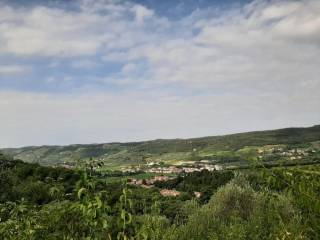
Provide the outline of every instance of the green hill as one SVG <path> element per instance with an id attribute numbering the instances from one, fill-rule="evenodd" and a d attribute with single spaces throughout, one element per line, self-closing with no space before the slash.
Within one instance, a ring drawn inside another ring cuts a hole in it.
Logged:
<path id="1" fill-rule="evenodd" d="M 246 149 L 251 146 L 256 147 L 268 145 L 286 145 L 290 146 L 302 144 L 309 146 L 312 142 L 316 142 L 320 140 L 320 125 L 306 128 L 289 128 L 283 129 L 242 133 L 220 136 L 216 136 L 186 139 L 169 139 L 171 140 L 162 139 L 149 141 L 125 143 L 84 144 L 71 145 L 67 146 L 37 146 L 17 148 L 11 148 L 1 149 L 2 152 L 15 158 L 28 162 L 36 162 L 45 165 L 54 165 L 66 163 L 72 163 L 82 159 L 93 158 L 101 160 L 109 167 L 130 164 L 137 164 L 149 162 L 168 162 L 194 160 L 216 158 L 223 155 L 230 159 L 235 158 Z"/>

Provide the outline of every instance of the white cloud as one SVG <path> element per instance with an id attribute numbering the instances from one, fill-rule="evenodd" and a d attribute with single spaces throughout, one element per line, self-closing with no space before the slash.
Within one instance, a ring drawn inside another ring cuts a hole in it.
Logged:
<path id="1" fill-rule="evenodd" d="M 127 63 L 129 64 L 124 65 L 122 69 L 122 71 L 128 73 L 126 72 L 130 72 L 136 69 L 136 65 L 132 63 Z"/>
<path id="2" fill-rule="evenodd" d="M 1 120 L 0 131 L 3 137 L 0 145 L 24 145 L 48 143 L 67 143 L 139 140 L 163 137 L 183 137 L 209 135 L 251 130 L 315 124 L 319 121 L 320 83 L 320 0 L 293 1 L 285 0 L 270 1 L 264 0 L 255 1 L 242 7 L 225 10 L 214 9 L 198 10 L 183 19 L 171 20 L 156 15 L 153 10 L 127 2 L 118 5 L 112 1 L 96 1 L 89 0 L 80 2 L 81 12 L 75 12 L 63 9 L 43 7 L 23 8 L 0 7 L 0 56 L 33 57 L 51 56 L 53 63 L 59 63 L 59 57 L 73 57 L 67 65 L 75 67 L 85 68 L 89 71 L 102 57 L 106 64 L 115 63 L 120 65 L 118 72 L 102 78 L 98 84 L 113 84 L 122 90 L 116 93 L 97 91 L 94 84 L 100 80 L 88 75 L 88 79 L 80 89 L 88 94 L 42 94 L 0 91 L 0 111 L 6 114 Z M 57 79 L 48 76 L 47 80 L 55 84 Z M 59 71 L 60 63 L 54 66 Z M 2 67 L 2 72 L 11 72 Z"/>
<path id="3" fill-rule="evenodd" d="M 73 68 L 86 69 L 91 69 L 97 67 L 99 64 L 97 62 L 87 59 L 85 60 L 74 60 L 71 64 L 71 65 Z"/>
<path id="4" fill-rule="evenodd" d="M 28 66 L 16 65 L 0 65 L 0 76 L 3 75 L 18 75 L 30 72 L 31 70 L 32 69 Z"/>
<path id="5" fill-rule="evenodd" d="M 152 10 L 148 9 L 145 7 L 141 5 L 136 5 L 132 7 L 132 10 L 135 14 L 135 20 L 140 24 L 142 24 L 144 21 L 146 19 L 153 16 L 154 14 L 154 12 Z"/>
<path id="6" fill-rule="evenodd" d="M 145 139 L 185 137 L 213 135 L 261 129 L 268 129 L 292 126 L 307 126 L 316 123 L 320 116 L 318 110 L 319 96 L 308 96 L 296 94 L 287 98 L 277 95 L 270 95 L 256 96 L 227 94 L 222 96 L 217 95 L 180 97 L 168 93 L 150 92 L 132 92 L 121 95 L 106 93 L 100 94 L 60 95 L 0 91 L 0 112 L 5 113 L 1 115 L 0 131 L 2 136 L 0 140 L 0 147 L 10 146 L 54 144 L 83 143 L 119 141 L 133 141 Z M 277 101 L 269 101 L 272 97 Z M 305 105 L 306 99 L 310 104 Z M 295 104 L 291 103 L 295 98 Z"/>
<path id="7" fill-rule="evenodd" d="M 77 1 L 81 11 L 73 11 L 60 8 L 37 6 L 27 8 L 19 7 L 16 8 L 0 4 L 0 54 L 13 54 L 18 56 L 63 57 L 93 56 L 101 51 L 105 51 L 109 49 L 127 48 L 141 42 L 147 34 L 144 31 L 142 24 L 145 19 L 149 19 L 148 24 L 155 24 L 160 26 L 164 22 L 161 18 L 153 20 L 153 11 L 146 8 L 141 5 L 130 3 L 117 4 L 112 1 Z"/>
<path id="8" fill-rule="evenodd" d="M 172 23 L 177 29 L 182 26 L 188 26 L 183 29 L 185 33 L 197 28 L 198 34 L 184 34 L 188 37 L 170 37 L 165 41 L 150 42 L 131 48 L 127 51 L 115 52 L 106 56 L 106 58 L 125 62 L 143 58 L 150 66 L 146 70 L 149 83 L 151 78 L 155 83 L 167 84 L 178 83 L 187 88 L 218 89 L 229 89 L 229 91 L 241 91 L 248 89 L 260 92 L 269 91 L 283 92 L 300 91 L 313 91 L 320 86 L 319 74 L 320 55 L 320 2 L 315 0 L 307 0 L 303 1 L 256 1 L 239 9 L 234 9 L 221 14 L 218 19 L 215 14 L 199 24 L 199 18 L 186 18 L 177 23 Z M 198 10 L 196 16 L 202 15 Z"/>
<path id="9" fill-rule="evenodd" d="M 85 14 L 77 13 L 69 13 L 59 9 L 50 9 L 43 7 L 36 7 L 32 9 L 19 9 L 15 10 L 9 7 L 1 8 L 0 16 L 4 14 L 6 18 L 1 19 L 0 32 L 0 38 L 3 43 L 0 47 L 0 53 L 5 54 L 10 54 L 32 56 L 67 56 L 93 54 L 99 46 L 99 39 L 93 39 L 92 36 L 84 35 L 84 31 L 90 27 L 94 20 Z M 76 24 L 80 22 L 82 24 Z"/>

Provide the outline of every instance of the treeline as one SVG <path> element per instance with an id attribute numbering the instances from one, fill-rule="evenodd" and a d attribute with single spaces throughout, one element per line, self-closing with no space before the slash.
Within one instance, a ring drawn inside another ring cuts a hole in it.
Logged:
<path id="1" fill-rule="evenodd" d="M 0 156 L 0 180 L 1 186 L 0 221 L 0 239 L 8 240 L 79 239 L 106 239 L 167 240 L 260 239 L 320 239 L 320 206 L 319 202 L 320 190 L 319 166 L 271 169 L 253 169 L 237 171 L 205 172 L 188 174 L 166 183 L 157 183 L 157 188 L 147 189 L 127 186 L 125 182 L 108 184 L 103 178 L 91 175 L 90 170 L 75 171 L 58 168 L 48 168 L 33 164 L 28 164 L 18 161 L 7 160 Z M 158 188 L 174 188 L 184 193 L 179 197 L 162 197 Z M 197 190 L 207 197 L 197 199 L 191 194 Z"/>
<path id="2" fill-rule="evenodd" d="M 175 154 L 179 153 L 184 160 L 189 160 L 189 154 L 193 154 L 195 149 L 197 152 L 204 151 L 210 153 L 214 153 L 217 151 L 235 151 L 248 146 L 261 146 L 277 144 L 294 145 L 309 143 L 320 139 L 320 125 L 307 128 L 290 128 L 274 130 L 253 132 L 234 134 L 221 136 L 217 136 L 187 139 L 162 139 L 150 141 L 126 143 L 93 144 L 62 146 L 49 146 L 29 147 L 10 149 L 3 149 L 6 153 L 20 158 L 25 161 L 30 162 L 38 161 L 44 165 L 63 164 L 64 162 L 73 163 L 75 159 L 84 159 L 94 157 L 98 159 L 102 159 L 109 164 L 119 165 L 128 163 L 133 164 L 138 164 L 145 163 L 145 159 L 152 161 L 160 158 L 164 155 L 173 154 L 172 159 L 176 158 Z M 234 162 L 244 160 L 238 155 L 221 156 L 212 154 L 212 158 L 222 163 Z M 198 156 L 191 156 L 191 160 L 201 160 L 202 158 Z"/>
<path id="3" fill-rule="evenodd" d="M 35 204 L 41 205 L 49 202 L 55 199 L 50 194 L 50 189 L 53 187 L 57 187 L 64 196 L 69 196 L 72 194 L 74 187 L 80 176 L 79 174 L 73 171 L 62 168 L 43 167 L 37 164 L 28 164 L 18 160 L 11 160 L 9 161 L 5 160 L 3 155 L 0 155 L 0 202 L 13 201 L 24 199 Z"/>

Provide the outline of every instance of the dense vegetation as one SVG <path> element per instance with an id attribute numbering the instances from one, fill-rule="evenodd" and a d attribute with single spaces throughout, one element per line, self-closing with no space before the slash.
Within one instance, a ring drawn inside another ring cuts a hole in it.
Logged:
<path id="1" fill-rule="evenodd" d="M 50 165 L 61 164 L 65 162 L 71 163 L 92 157 L 99 159 L 105 163 L 108 168 L 126 164 L 139 164 L 154 161 L 158 161 L 168 162 L 178 160 L 187 160 L 214 159 L 223 162 L 235 162 L 243 160 L 246 156 L 243 157 L 240 150 L 236 155 L 235 152 L 249 146 L 262 146 L 270 144 L 277 144 L 296 145 L 319 141 L 320 137 L 320 125 L 308 128 L 290 128 L 277 130 L 243 133 L 221 136 L 186 139 L 159 140 L 130 143 L 117 143 L 63 146 L 48 146 L 30 147 L 11 149 L 2 149 L 5 153 L 27 162 L 39 163 L 43 165 Z"/>
<path id="2" fill-rule="evenodd" d="M 320 239 L 320 167 L 316 165 L 290 168 L 265 168 L 225 171 L 204 172 L 187 174 L 165 183 L 157 183 L 155 188 L 147 189 L 132 186 L 119 182 L 108 183 L 105 178 L 100 177 L 90 168 L 75 170 L 45 167 L 35 164 L 30 164 L 12 160 L 0 154 L 0 239 L 8 240 L 41 239 L 120 239 L 186 240 L 238 239 Z M 162 197 L 158 188 L 177 188 L 184 193 L 178 197 Z M 203 193 L 203 197 L 199 199 L 193 197 L 192 192 L 197 190 Z"/>

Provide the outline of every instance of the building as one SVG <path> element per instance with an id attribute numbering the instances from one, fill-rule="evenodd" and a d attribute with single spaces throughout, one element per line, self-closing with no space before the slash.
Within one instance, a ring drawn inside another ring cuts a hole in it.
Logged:
<path id="1" fill-rule="evenodd" d="M 168 176 L 154 176 L 153 180 L 156 181 L 167 181 L 169 179 Z"/>
<path id="2" fill-rule="evenodd" d="M 171 196 L 176 197 L 180 195 L 181 194 L 180 192 L 175 190 L 176 189 L 171 190 L 167 189 L 162 189 L 160 192 L 161 195 L 167 197 Z"/>
<path id="3" fill-rule="evenodd" d="M 202 194 L 201 193 L 201 192 L 194 191 L 194 194 L 196 198 L 200 198 Z"/>

